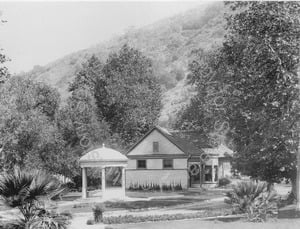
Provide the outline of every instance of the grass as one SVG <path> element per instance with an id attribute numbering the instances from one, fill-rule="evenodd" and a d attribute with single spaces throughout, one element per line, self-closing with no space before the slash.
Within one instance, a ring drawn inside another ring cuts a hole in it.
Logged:
<path id="1" fill-rule="evenodd" d="M 178 198 L 158 199 L 154 199 L 147 201 L 135 201 L 109 202 L 105 202 L 105 207 L 106 205 L 107 210 L 135 210 L 139 209 L 158 208 L 163 208 L 176 206 L 186 204 L 190 204 L 195 202 L 195 198 L 191 198 L 181 197 L 183 198 Z M 197 200 L 200 201 L 204 201 L 203 199 L 201 200 Z"/>
<path id="2" fill-rule="evenodd" d="M 187 209 L 194 210 L 202 209 L 203 206 L 208 209 L 211 209 L 211 204 L 205 203 L 203 201 L 224 196 L 224 191 L 216 190 L 195 190 L 191 191 L 171 192 L 135 192 L 127 191 L 126 194 L 127 196 L 135 198 L 145 198 L 145 200 L 131 201 L 127 201 L 111 202 L 109 201 L 105 203 L 106 207 L 106 211 L 127 210 L 131 211 L 135 211 L 140 209 L 163 208 L 183 208 Z M 61 210 L 65 211 L 69 211 L 72 213 L 77 213 L 92 212 L 93 203 L 84 203 L 72 204 L 72 200 L 76 200 L 80 193 L 69 193 L 67 198 L 62 197 L 64 201 L 70 201 L 70 205 L 60 207 Z M 146 198 L 150 198 L 151 196 L 152 200 L 146 200 Z"/>
<path id="3" fill-rule="evenodd" d="M 149 200 L 129 201 L 125 201 L 113 202 L 109 201 L 105 202 L 105 207 L 106 211 L 127 210 L 131 211 L 148 209 L 155 208 L 181 207 L 188 204 L 193 204 L 202 202 L 206 199 L 196 199 L 192 197 L 182 197 L 178 198 L 174 198 L 156 199 Z M 67 210 L 71 212 L 71 213 L 75 213 L 92 212 L 92 205 L 94 204 L 88 203 L 79 203 L 81 204 L 76 204 L 72 206 L 70 206 L 62 207 L 61 210 Z"/>

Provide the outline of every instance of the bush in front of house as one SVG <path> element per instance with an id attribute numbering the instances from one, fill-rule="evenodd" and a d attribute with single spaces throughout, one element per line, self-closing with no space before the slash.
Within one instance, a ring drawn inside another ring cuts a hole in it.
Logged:
<path id="1" fill-rule="evenodd" d="M 224 177 L 222 179 L 221 177 L 218 181 L 218 185 L 219 187 L 223 187 L 229 185 L 231 182 L 228 178 Z"/>
<path id="2" fill-rule="evenodd" d="M 278 208 L 279 197 L 274 190 L 267 190 L 267 183 L 263 182 L 245 181 L 239 183 L 233 187 L 233 191 L 227 193 L 226 196 L 228 197 L 224 202 L 231 204 L 234 209 L 235 213 L 246 213 L 249 221 L 256 222 L 266 221 L 267 217 L 276 215 Z"/>
<path id="3" fill-rule="evenodd" d="M 105 210 L 105 205 L 102 203 L 96 205 L 92 208 L 94 217 L 94 222 L 97 223 L 102 222 L 103 218 L 103 214 Z"/>
<path id="4" fill-rule="evenodd" d="M 182 191 L 183 189 L 181 183 L 177 183 L 173 182 L 174 183 L 167 184 L 163 184 L 160 186 L 159 184 L 149 183 L 140 184 L 138 183 L 133 184 L 131 183 L 128 189 L 128 190 L 133 191 Z"/>

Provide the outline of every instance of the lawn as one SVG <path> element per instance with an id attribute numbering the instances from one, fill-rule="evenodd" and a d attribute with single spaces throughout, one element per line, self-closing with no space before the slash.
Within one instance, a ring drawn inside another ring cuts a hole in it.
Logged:
<path id="1" fill-rule="evenodd" d="M 154 198 L 150 200 L 127 201 L 121 201 L 115 202 L 109 201 L 105 202 L 105 205 L 106 211 L 129 210 L 129 211 L 144 210 L 156 208 L 161 208 L 186 207 L 188 206 L 186 205 L 199 203 L 204 201 L 205 199 L 201 198 L 197 199 L 192 197 L 178 197 L 174 198 L 170 198 L 158 199 Z M 93 203 L 78 203 L 80 204 L 69 205 L 60 207 L 60 211 L 68 211 L 72 213 L 92 212 Z"/>
<path id="2" fill-rule="evenodd" d="M 105 205 L 108 210 L 133 210 L 140 209 L 159 208 L 175 207 L 174 206 L 189 204 L 201 201 L 201 203 L 205 199 L 195 200 L 195 198 L 181 197 L 177 197 L 179 198 L 172 198 L 156 199 L 152 199 L 148 201 L 131 201 L 111 202 L 105 202 Z"/>
<path id="3" fill-rule="evenodd" d="M 145 200 L 127 201 L 109 201 L 105 202 L 106 210 L 109 211 L 124 210 L 135 211 L 141 209 L 142 210 L 157 208 L 190 208 L 190 210 L 197 210 L 202 208 L 200 207 L 204 204 L 205 207 L 210 208 L 210 204 L 204 202 L 213 198 L 218 198 L 224 196 L 224 191 L 217 190 L 213 190 L 205 191 L 196 191 L 174 192 L 126 192 L 126 196 L 134 198 L 145 198 Z M 62 198 L 67 202 L 71 203 L 60 207 L 60 211 L 68 211 L 72 213 L 92 212 L 92 208 L 94 204 L 90 202 L 76 203 L 72 204 L 72 200 L 76 200 L 78 195 L 73 195 L 75 198 L 71 198 L 72 194 L 69 194 L 67 198 Z"/>

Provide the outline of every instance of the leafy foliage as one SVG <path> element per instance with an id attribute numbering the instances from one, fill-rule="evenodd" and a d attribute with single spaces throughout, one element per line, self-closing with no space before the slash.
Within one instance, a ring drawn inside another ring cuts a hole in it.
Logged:
<path id="1" fill-rule="evenodd" d="M 197 51 L 195 59 L 190 66 L 190 82 L 197 86 L 197 94 L 187 109 L 183 112 L 182 119 L 178 121 L 179 126 L 186 126 L 202 130 L 205 134 L 218 144 L 223 140 L 233 146 L 237 152 L 234 166 L 245 174 L 270 182 L 278 182 L 284 178 L 295 180 L 296 154 L 299 143 L 299 99 L 298 76 L 300 29 L 299 16 L 300 8 L 298 2 L 232 2 L 227 4 L 231 10 L 227 16 L 227 32 L 223 46 L 209 52 Z"/>
<path id="2" fill-rule="evenodd" d="M 270 182 L 276 182 L 283 178 L 294 178 L 297 147 L 299 143 L 299 114 L 300 108 L 299 104 L 298 71 L 300 43 L 300 24 L 299 20 L 300 6 L 298 2 L 248 2 L 244 4 L 231 4 L 231 8 L 235 13 L 228 17 L 229 33 L 222 49 L 223 60 L 230 69 L 232 74 L 227 74 L 224 82 L 229 82 L 232 87 L 238 91 L 238 96 L 230 112 L 231 125 L 235 127 L 233 136 L 237 146 L 236 165 L 245 173 L 254 177 L 259 177 Z"/>
<path id="3" fill-rule="evenodd" d="M 124 147 L 128 145 L 134 141 L 144 133 L 157 121 L 161 106 L 161 94 L 160 87 L 153 73 L 152 62 L 139 51 L 124 45 L 119 52 L 112 53 L 104 65 L 93 55 L 79 72 L 76 76 L 75 81 L 69 86 L 73 97 L 76 90 L 85 88 L 91 91 L 91 95 L 97 107 L 97 118 L 106 122 L 109 126 L 111 133 L 118 134 L 123 142 Z"/>
<path id="4" fill-rule="evenodd" d="M 58 180 L 51 176 L 43 172 L 38 171 L 30 172 L 18 169 L 16 169 L 11 173 L 2 173 L 0 177 L 0 195 L 3 203 L 10 207 L 19 209 L 23 217 L 21 220 L 27 225 L 29 223 L 30 225 L 33 221 L 44 222 L 46 221 L 38 218 L 46 217 L 51 218 L 43 206 L 43 198 L 47 198 L 50 199 L 55 196 L 63 190 Z M 66 220 L 62 221 L 56 221 L 55 225 L 63 225 Z M 56 217 L 52 217 L 53 220 Z M 56 227 L 59 228 L 64 228 L 62 227 Z"/>
<path id="5" fill-rule="evenodd" d="M 137 183 L 131 184 L 130 185 L 128 189 L 132 191 L 182 191 L 183 189 L 181 183 L 177 183 L 163 184 L 156 184 L 151 182 L 149 183 L 141 184 Z"/>
<path id="6" fill-rule="evenodd" d="M 2 53 L 2 48 L 0 51 L 1 51 L 0 56 L 0 85 L 6 81 L 9 77 L 10 75 L 7 68 L 7 67 L 3 64 L 9 60 L 6 55 Z M 2 25 L 3 21 L 2 19 L 0 22 L 0 25 Z M 0 13 L 0 20 L 1 18 L 1 11 Z"/>
<path id="7" fill-rule="evenodd" d="M 221 187 L 229 185 L 231 182 L 228 178 L 224 177 L 222 179 L 221 177 L 218 181 L 218 186 Z"/>
<path id="8" fill-rule="evenodd" d="M 68 221 L 69 218 L 63 215 L 61 215 L 51 212 L 47 212 L 47 213 L 41 216 L 30 221 L 27 227 L 29 229 L 67 229 L 68 227 L 69 222 Z"/>
<path id="9" fill-rule="evenodd" d="M 245 182 L 241 182 L 234 186 L 233 191 L 227 193 L 226 196 L 229 198 L 224 201 L 232 205 L 236 212 L 247 213 L 248 221 L 265 221 L 268 215 L 273 215 L 277 213 L 278 196 L 275 191 L 267 191 L 267 183 L 261 182 L 255 182 L 251 181 L 247 182 L 243 181 Z"/>
<path id="10" fill-rule="evenodd" d="M 1 159 L 2 168 L 9 169 L 13 168 L 14 165 L 22 166 L 26 166 L 30 156 L 36 159 L 29 162 L 45 162 L 43 159 L 44 153 L 48 148 L 48 152 L 58 152 L 63 144 L 61 137 L 56 128 L 53 122 L 55 113 L 58 109 L 59 100 L 59 96 L 57 92 L 44 84 L 36 83 L 28 79 L 24 79 L 17 77 L 11 77 L 0 89 L 0 139 L 3 150 L 2 161 Z"/>
<path id="11" fill-rule="evenodd" d="M 103 214 L 105 210 L 105 205 L 103 204 L 98 204 L 94 206 L 92 210 L 93 210 L 94 218 L 94 222 L 98 223 L 101 222 L 102 222 L 103 218 Z"/>

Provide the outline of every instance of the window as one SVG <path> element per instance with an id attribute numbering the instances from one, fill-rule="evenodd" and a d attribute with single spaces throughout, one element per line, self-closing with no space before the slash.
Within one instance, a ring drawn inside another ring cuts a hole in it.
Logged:
<path id="1" fill-rule="evenodd" d="M 159 152 L 159 143 L 157 142 L 153 142 L 153 152 Z"/>
<path id="2" fill-rule="evenodd" d="M 163 169 L 173 169 L 173 160 L 171 159 L 163 159 Z"/>
<path id="3" fill-rule="evenodd" d="M 146 169 L 147 168 L 146 164 L 146 160 L 137 160 L 137 169 Z"/>

